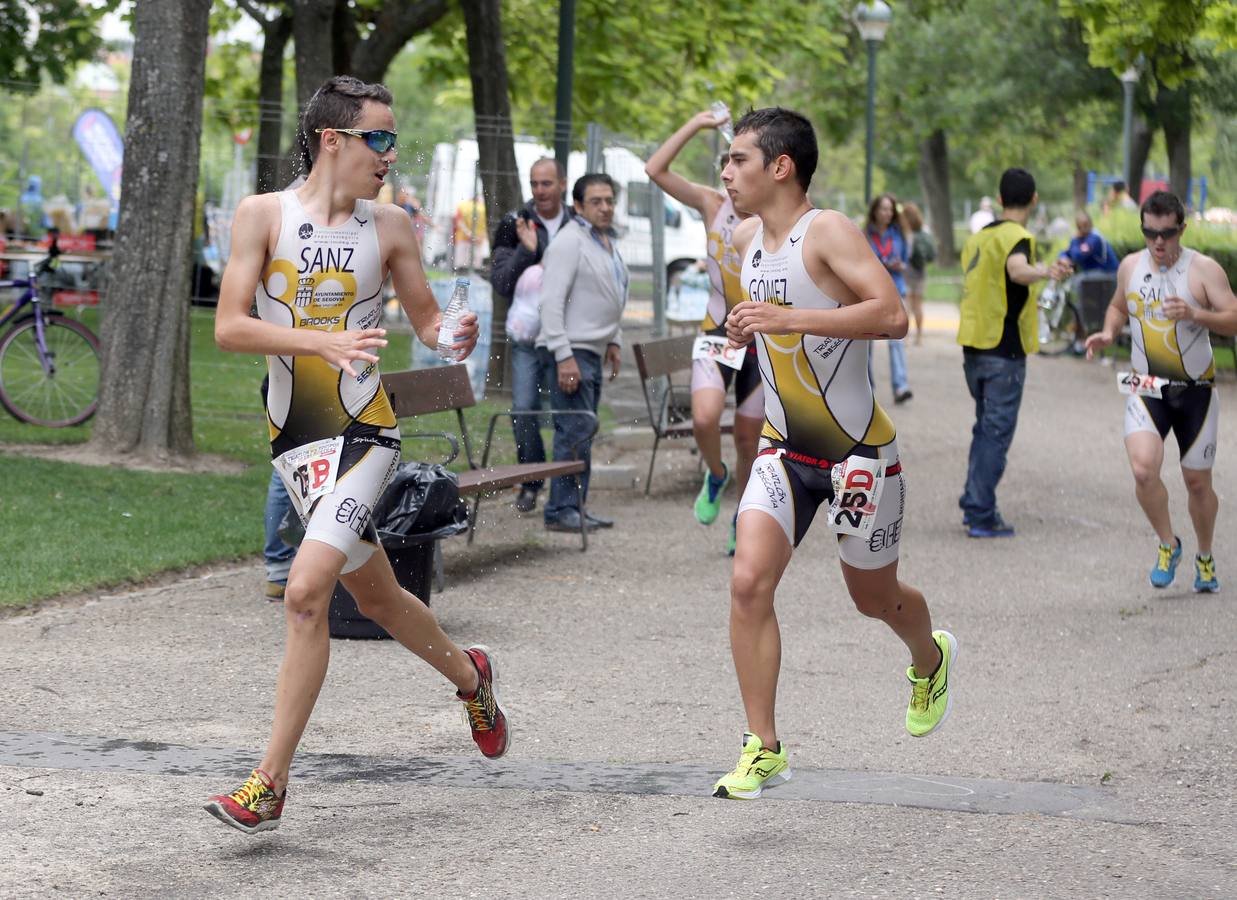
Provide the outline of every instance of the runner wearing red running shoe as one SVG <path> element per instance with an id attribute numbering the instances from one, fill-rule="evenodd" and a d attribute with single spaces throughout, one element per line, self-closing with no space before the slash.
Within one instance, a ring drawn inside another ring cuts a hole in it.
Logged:
<path id="1" fill-rule="evenodd" d="M 216 321 L 216 341 L 222 350 L 266 354 L 270 376 L 267 409 L 273 458 L 307 532 L 289 574 L 284 600 L 287 626 L 285 652 L 276 687 L 271 738 L 260 764 L 237 791 L 210 798 L 205 809 L 222 821 L 250 834 L 279 826 L 291 762 L 325 677 L 329 657 L 328 606 L 337 579 L 353 594 L 361 612 L 454 683 L 480 752 L 493 759 L 504 755 L 510 742 L 507 721 L 495 695 L 493 659 L 481 644 L 462 650 L 447 637 L 428 608 L 398 584 L 370 517 L 372 509 L 400 459 L 399 429 L 378 372 L 378 350 L 387 344 L 381 322 L 382 283 L 388 273 L 419 340 L 436 348 L 442 315 L 425 280 L 418 242 L 404 210 L 374 201 L 397 154 L 392 97 L 385 87 L 342 75 L 326 82 L 306 104 L 300 132 L 309 175 L 296 190 L 247 197 L 238 207 L 232 231 L 232 251 L 222 283 Z M 460 360 L 473 351 L 479 333 L 475 315 L 461 319 L 454 346 Z M 248 316 L 255 300 L 259 319 Z"/>

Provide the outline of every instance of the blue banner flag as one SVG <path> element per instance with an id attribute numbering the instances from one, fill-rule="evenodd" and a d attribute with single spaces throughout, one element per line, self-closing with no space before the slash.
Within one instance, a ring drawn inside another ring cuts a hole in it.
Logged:
<path id="1" fill-rule="evenodd" d="M 114 122 L 105 111 L 92 107 L 81 114 L 72 128 L 72 134 L 114 205 L 119 201 L 123 160 L 123 142 Z"/>

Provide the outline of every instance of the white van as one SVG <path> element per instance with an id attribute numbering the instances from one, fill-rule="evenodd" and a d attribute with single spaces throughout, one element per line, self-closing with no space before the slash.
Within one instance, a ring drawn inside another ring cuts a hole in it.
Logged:
<path id="1" fill-rule="evenodd" d="M 427 186 L 425 212 L 432 220 L 425 236 L 423 250 L 426 266 L 445 266 L 449 265 L 453 214 L 458 205 L 480 191 L 477 170 L 478 152 L 476 141 L 472 139 L 435 145 Z M 604 150 L 604 169 L 618 183 L 620 190 L 614 225 L 619 234 L 619 250 L 629 267 L 646 269 L 652 266 L 650 207 L 650 182 L 644 170 L 645 161 L 625 148 L 611 147 Z M 668 272 L 673 273 L 705 255 L 707 244 L 706 227 L 698 212 L 663 194 L 665 225 L 665 260 Z M 514 145 L 522 195 L 525 201 L 529 200 L 528 173 L 536 159 L 554 156 L 552 149 L 532 141 L 517 140 Z M 576 179 L 585 174 L 586 156 L 582 151 L 570 153 L 568 165 L 568 193 Z"/>

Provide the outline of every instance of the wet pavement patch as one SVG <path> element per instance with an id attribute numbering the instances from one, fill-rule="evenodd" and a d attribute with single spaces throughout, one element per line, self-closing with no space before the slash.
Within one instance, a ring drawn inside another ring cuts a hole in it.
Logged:
<path id="1" fill-rule="evenodd" d="M 422 783 L 457 789 L 507 789 L 561 792 L 690 796 L 707 796 L 717 775 L 716 768 L 666 763 L 616 764 L 597 762 L 523 760 L 415 760 L 344 754 L 301 753 L 292 767 L 297 780 L 358 781 L 385 784 Z M 1031 814 L 1124 824 L 1144 824 L 1146 819 L 1132 815 L 1111 789 L 1054 783 L 795 768 L 793 780 L 767 793 L 765 800 L 871 804 L 990 814 Z M 142 775 L 233 776 L 252 767 L 254 753 L 245 751 L 39 732 L 0 732 L 0 766 L 43 768 Z"/>

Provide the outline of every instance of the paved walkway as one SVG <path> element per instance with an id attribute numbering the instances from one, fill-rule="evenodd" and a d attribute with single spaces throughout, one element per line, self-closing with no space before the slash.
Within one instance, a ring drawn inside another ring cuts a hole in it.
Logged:
<path id="1" fill-rule="evenodd" d="M 551 535 L 492 500 L 476 545 L 446 544 L 447 589 L 432 599 L 445 628 L 459 642 L 485 641 L 496 649 L 515 738 L 509 758 L 491 763 L 476 756 L 447 685 L 391 642 L 333 642 L 331 671 L 298 761 L 282 829 L 253 839 L 222 827 L 199 809 L 204 796 L 239 782 L 265 739 L 282 634 L 280 609 L 260 600 L 257 561 L 135 592 L 114 592 L 0 621 L 0 849 L 0 896 L 213 896 L 257 893 L 275 896 L 612 897 L 924 897 L 1233 897 L 1237 777 L 1233 637 L 1237 632 L 1237 556 L 1233 552 L 1233 383 L 1221 385 L 1219 595 L 1192 595 L 1187 577 L 1163 592 L 1146 585 L 1155 543 L 1136 506 L 1120 439 L 1121 407 L 1111 370 L 1069 359 L 1032 359 L 1022 420 L 1001 494 L 1002 511 L 1020 530 L 1014 540 L 975 543 L 963 535 L 956 506 L 972 421 L 957 350 L 944 332 L 909 350 L 914 401 L 893 409 L 910 490 L 901 573 L 928 596 L 936 623 L 957 633 L 961 648 L 953 716 L 941 733 L 916 741 L 903 732 L 905 650 L 879 623 L 857 616 L 845 595 L 829 536 L 817 528 L 795 555 L 778 598 L 784 648 L 778 719 L 796 778 L 753 804 L 709 799 L 711 780 L 734 763 L 744 722 L 727 646 L 727 567 L 722 526 L 699 528 L 689 513 L 698 478 L 695 458 L 682 447 L 660 453 L 654 491 L 597 491 L 593 506 L 619 520 L 582 555 L 571 535 Z M 1180 477 L 1166 467 L 1177 527 L 1193 552 Z M 609 395 L 627 405 L 639 390 L 629 370 Z M 614 462 L 644 469 L 644 451 L 613 451 Z"/>

